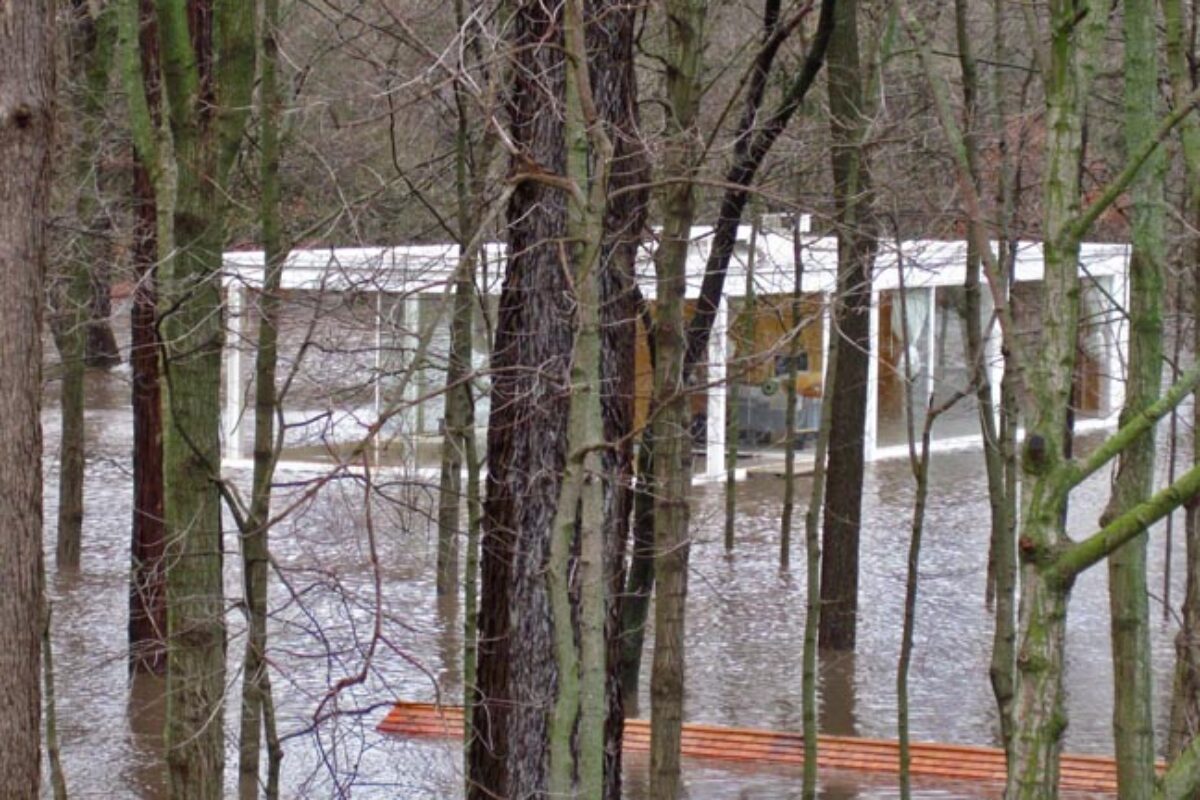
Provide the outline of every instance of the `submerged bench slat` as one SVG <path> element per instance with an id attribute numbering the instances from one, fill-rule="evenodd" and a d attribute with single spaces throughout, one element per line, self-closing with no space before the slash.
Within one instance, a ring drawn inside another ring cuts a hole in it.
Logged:
<path id="1" fill-rule="evenodd" d="M 694 723 L 684 723 L 681 746 L 684 756 L 729 761 L 792 765 L 803 764 L 804 742 L 802 734 Z M 955 780 L 1003 782 L 1005 775 L 1005 758 L 1002 750 L 978 746 L 915 742 L 910 745 L 910 771 L 912 775 Z M 839 736 L 820 736 L 817 761 L 821 767 L 897 774 L 899 770 L 899 746 L 897 741 Z M 462 707 L 398 701 L 378 727 L 380 733 L 430 738 L 462 736 Z M 1115 761 L 1102 756 L 1062 755 L 1059 788 L 1066 790 L 1116 793 Z M 649 750 L 649 721 L 629 718 L 625 727 L 624 748 L 633 751 Z"/>

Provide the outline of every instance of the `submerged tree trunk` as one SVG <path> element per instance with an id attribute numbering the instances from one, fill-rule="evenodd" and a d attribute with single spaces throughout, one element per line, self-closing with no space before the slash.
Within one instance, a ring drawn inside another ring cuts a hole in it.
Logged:
<path id="1" fill-rule="evenodd" d="M 70 75 L 69 117 L 73 130 L 71 179 L 77 193 L 74 209 L 80 233 L 73 238 L 64 263 L 58 267 L 52 292 L 54 311 L 52 327 L 61 362 L 60 408 L 62 423 L 60 446 L 59 499 L 56 563 L 61 570 L 79 568 L 83 519 L 84 445 L 84 378 L 91 330 L 92 276 L 107 267 L 101 254 L 102 224 L 98 194 L 103 122 L 109 71 L 115 35 L 114 15 L 109 8 L 93 9 L 80 0 L 74 0 L 70 8 L 68 68 Z"/>
<path id="2" fill-rule="evenodd" d="M 475 264 L 480 254 L 475 241 L 484 184 L 490 163 L 490 127 L 479 159 L 472 158 L 471 119 L 468 114 L 468 98 L 460 81 L 454 86 L 457 123 L 455 146 L 455 176 L 459 254 L 460 263 L 454 287 L 448 360 L 444 389 L 444 409 L 437 519 L 438 535 L 436 590 L 440 597 L 458 592 L 458 542 L 460 534 L 460 510 L 463 500 L 462 472 L 466 462 L 467 438 L 474 437 L 474 402 L 470 381 L 472 367 Z M 456 23 L 464 40 L 463 53 L 473 52 L 475 31 L 468 26 L 463 0 L 455 0 Z M 460 69 L 466 70 L 466 61 L 460 63 Z"/>
<path id="3" fill-rule="evenodd" d="M 799 214 L 793 221 L 793 253 L 794 265 L 791 309 L 792 339 L 788 349 L 789 359 L 787 378 L 787 401 L 786 405 L 784 495 L 781 522 L 780 555 L 780 568 L 789 569 L 795 493 L 796 418 L 797 402 L 798 355 L 803 351 L 801 330 L 809 322 L 803 319 L 802 287 L 804 268 Z"/>
<path id="4" fill-rule="evenodd" d="M 655 644 L 651 677 L 651 732 L 650 795 L 659 800 L 675 800 L 681 793 L 680 751 L 685 667 L 684 638 L 690 545 L 688 496 L 691 482 L 691 452 L 690 417 L 685 372 L 686 346 L 684 310 L 687 257 L 697 201 L 694 180 L 698 164 L 698 138 L 696 127 L 708 0 L 668 0 L 666 9 L 668 42 L 665 92 L 669 111 L 662 176 L 670 180 L 662 192 L 663 232 L 655 257 L 656 297 L 654 393 L 658 412 L 652 423 L 654 450 Z"/>
<path id="5" fill-rule="evenodd" d="M 1186 505 L 1185 526 L 1186 547 L 1185 572 L 1185 593 L 1181 610 L 1181 626 L 1175 641 L 1176 664 L 1167 747 L 1168 758 L 1174 759 L 1189 741 L 1200 732 L 1200 523 L 1200 501 L 1194 500 Z M 1166 59 L 1170 77 L 1173 103 L 1180 104 L 1193 89 L 1191 65 L 1195 47 L 1187 37 L 1189 28 L 1182 0 L 1163 0 L 1162 7 L 1166 30 Z M 1183 211 L 1184 218 L 1194 226 L 1200 223 L 1200 124 L 1193 115 L 1182 121 L 1180 128 L 1183 162 L 1187 185 Z M 1200 317 L 1200 239 L 1193 230 L 1183 251 L 1192 258 L 1192 267 L 1187 272 L 1194 321 Z M 1193 354 L 1200 354 L 1200 325 L 1193 325 Z M 1200 403 L 1193 403 L 1193 430 L 1200 430 Z M 1200 464 L 1200 447 L 1193 440 L 1193 464 Z"/>
<path id="6" fill-rule="evenodd" d="M 129 602 L 129 654 L 131 671 L 164 674 L 166 670 L 165 543 L 163 517 L 162 429 L 156 282 L 157 245 L 155 232 L 157 212 L 149 174 L 139 159 L 134 168 L 134 204 L 135 210 L 133 256 L 136 279 L 131 316 L 131 349 L 133 429 L 134 440 L 131 563 Z"/>
<path id="7" fill-rule="evenodd" d="M 802 720 L 805 749 L 803 780 L 803 800 L 815 800 L 817 780 L 818 718 L 818 678 L 817 667 L 821 605 L 820 577 L 821 573 L 821 560 L 820 527 L 827 476 L 826 469 L 832 420 L 832 405 L 823 401 L 815 448 L 811 492 L 805 519 L 806 574 L 805 622 L 802 659 Z M 827 386 L 835 378 L 842 340 L 838 336 L 829 344 L 823 384 Z"/>
<path id="8" fill-rule="evenodd" d="M 1045 272 L 1041 339 L 1037 350 L 1024 365 L 1026 383 L 1035 405 L 1034 417 L 1025 420 L 1027 433 L 1022 460 L 1024 482 L 1019 544 L 1021 597 L 1015 689 L 1013 745 L 1006 795 L 1014 800 L 1057 796 L 1059 758 L 1066 717 L 1062 686 L 1067 605 L 1071 584 L 1050 580 L 1041 567 L 1065 539 L 1063 512 L 1067 498 L 1054 479 L 1063 462 L 1063 440 L 1072 389 L 1078 326 L 1078 268 L 1079 236 L 1072 226 L 1072 215 L 1078 208 L 1083 119 L 1090 75 L 1088 65 L 1107 22 L 1103 4 L 1094 1 L 1084 5 L 1085 14 L 1075 31 L 1074 9 L 1060 7 L 1050 16 L 1052 68 L 1045 74 L 1047 146 L 1043 206 Z"/>
<path id="9" fill-rule="evenodd" d="M 914 376 L 911 357 L 912 332 L 907 313 L 908 300 L 905 288 L 903 259 L 899 258 L 898 268 L 899 290 L 899 307 L 901 320 L 905 395 L 905 411 L 910 467 L 914 476 L 915 488 L 907 562 L 901 639 L 896 678 L 900 792 L 904 800 L 911 798 L 911 766 L 909 708 L 909 676 L 913 652 L 920 576 L 920 557 L 924 533 L 929 484 L 932 431 L 937 418 L 969 393 L 970 389 L 953 393 L 940 404 L 935 405 L 936 392 L 924 399 L 926 413 L 918 445 L 915 433 L 915 399 L 913 391 Z M 972 380 L 979 379 L 977 370 Z"/>
<path id="10" fill-rule="evenodd" d="M 0 787 L 11 797 L 38 797 L 41 771 L 41 639 L 44 621 L 42 539 L 42 441 L 40 415 L 45 253 L 54 111 L 54 4 L 48 1 L 7 4 L 0 14 L 0 163 L 7 165 L 0 175 L 0 270 L 5 286 L 0 295 L 0 373 L 3 377 L 0 414 L 7 428 L 0 440 L 0 614 L 3 645 L 0 656 Z"/>
<path id="11" fill-rule="evenodd" d="M 572 345 L 572 303 L 557 244 L 565 234 L 567 197 L 563 190 L 526 174 L 526 161 L 514 157 L 512 167 L 520 180 L 508 206 L 508 256 L 490 367 L 493 377 L 487 447 L 488 473 L 482 537 L 477 690 L 470 747 L 467 795 L 472 800 L 534 796 L 546 792 L 550 701 L 558 689 L 549 598 L 544 575 L 565 457 L 561 444 L 566 435 L 568 409 L 567 372 Z M 536 2 L 517 3 L 507 23 L 514 61 L 509 106 L 510 134 L 524 157 L 554 175 L 564 174 L 565 158 L 561 116 L 565 80 L 561 36 L 562 14 Z"/>
<path id="12" fill-rule="evenodd" d="M 726 387 L 727 399 L 726 452 L 725 456 L 726 472 L 724 533 L 724 545 L 727 555 L 733 552 L 735 541 L 737 498 L 737 465 L 739 449 L 738 432 L 739 397 L 738 387 L 744 381 L 735 381 L 734 371 L 726 370 L 729 377 Z M 746 259 L 745 286 L 740 322 L 736 329 L 746 358 L 744 363 L 749 364 L 756 355 L 756 340 L 757 312 L 755 296 L 755 265 L 757 254 L 757 242 L 760 219 L 759 214 L 752 214 L 750 241 Z"/>
<path id="13" fill-rule="evenodd" d="M 278 28 L 280 23 L 279 0 L 263 0 L 259 34 L 260 86 L 259 90 L 260 190 L 260 219 L 264 257 L 264 274 L 258 310 L 258 332 L 254 374 L 255 394 L 252 490 L 249 511 L 240 530 L 247 631 L 242 663 L 242 685 L 239 740 L 238 787 L 240 800 L 255 800 L 260 790 L 260 744 L 265 741 L 269 755 L 265 793 L 268 798 L 278 798 L 281 749 L 275 725 L 274 703 L 267 660 L 268 580 L 271 497 L 277 454 L 280 446 L 275 427 L 279 406 L 276 381 L 282 272 L 289 248 L 281 216 L 280 151 L 282 104 L 279 76 Z"/>
<path id="14" fill-rule="evenodd" d="M 152 175 L 157 212 L 158 280 L 163 380 L 163 457 L 168 669 L 167 684 L 166 757 L 172 798 L 217 798 L 223 794 L 225 635 L 220 494 L 220 391 L 223 336 L 220 274 L 225 234 L 225 182 L 239 148 L 254 76 L 254 6 L 213 0 L 168 0 L 154 6 L 162 68 L 162 126 L 154 124 L 150 103 L 155 86 L 143 80 L 139 56 L 139 14 L 132 0 L 120 3 L 123 66 L 134 140 Z"/>
<path id="15" fill-rule="evenodd" d="M 61 753 L 57 729 L 57 709 L 55 689 L 55 672 L 53 662 L 53 652 L 51 632 L 51 611 L 48 605 L 42 637 L 43 690 L 45 698 L 45 733 L 50 779 L 54 800 L 68 800 L 66 779 L 61 760 Z"/>
<path id="16" fill-rule="evenodd" d="M 604 794 L 605 800 L 620 800 L 622 793 L 622 742 L 625 717 L 620 674 L 622 648 L 621 623 L 625 600 L 626 562 L 633 504 L 634 408 L 637 323 L 640 296 L 636 289 L 634 266 L 647 215 L 650 177 L 646 146 L 639 128 L 637 76 L 633 51 L 639 11 L 634 5 L 606 0 L 593 0 L 584 7 L 589 21 L 585 29 L 594 100 L 612 146 L 612 159 L 608 169 L 608 197 L 600 255 L 601 403 L 606 447 L 601 453 L 605 486 L 604 530 L 605 570 L 608 580 L 605 632 L 607 653 Z"/>
<path id="17" fill-rule="evenodd" d="M 60 392 L 61 435 L 60 439 L 57 532 L 55 563 L 59 570 L 76 570 L 80 567 L 84 510 L 85 432 L 84 422 L 85 402 L 85 365 L 86 315 L 79 312 L 87 296 L 81 296 L 80 288 L 86 291 L 87 274 L 76 264 L 71 266 L 71 275 L 67 278 L 68 286 L 57 294 L 57 319 L 53 325 L 62 368 Z"/>
<path id="18" fill-rule="evenodd" d="M 900 652 L 897 670 L 897 725 L 899 744 L 900 796 L 906 800 L 911 797 L 911 767 L 908 682 L 913 649 L 919 579 L 919 568 L 929 481 L 931 428 L 937 415 L 931 407 L 925 420 L 919 445 L 911 439 L 909 443 L 916 486 L 912 515 L 907 565 L 906 583 Z"/>
<path id="19" fill-rule="evenodd" d="M 1151 664 L 1147 575 L 1147 533 L 1143 533 L 1108 557 L 1114 691 L 1113 725 L 1119 795 L 1126 800 L 1150 798 L 1155 786 L 1155 748 L 1152 709 Z M 1130 188 L 1133 200 L 1130 308 L 1130 338 L 1129 371 L 1122 421 L 1128 422 L 1158 399 L 1162 378 L 1162 305 L 1164 248 L 1162 179 L 1166 160 L 1161 149 L 1148 162 Z M 1156 12 L 1154 0 L 1124 0 L 1125 153 L 1133 155 L 1155 135 L 1158 74 Z M 1121 452 L 1110 501 L 1100 524 L 1144 502 L 1152 494 L 1156 462 L 1156 439 L 1153 427 Z"/>
<path id="20" fill-rule="evenodd" d="M 866 134 L 864 77 L 859 54 L 858 0 L 840 0 L 836 6 L 834 28 L 829 47 L 829 74 L 828 78 L 838 250 L 837 296 L 834 308 L 834 335 L 841 336 L 847 346 L 841 348 L 837 372 L 824 397 L 833 407 L 823 528 L 820 635 L 821 647 L 836 650 L 854 650 L 857 624 L 858 562 L 869 360 L 871 351 L 870 330 L 871 276 L 877 244 L 874 226 L 872 193 L 864 138 Z"/>
<path id="21" fill-rule="evenodd" d="M 135 147 L 131 196 L 134 216 L 132 230 L 132 264 L 136 280 L 131 311 L 131 400 L 133 415 L 133 501 L 129 603 L 129 665 L 131 673 L 166 674 L 165 533 L 163 515 L 162 419 L 160 353 L 157 318 L 158 213 L 152 171 L 159 167 L 141 146 Z M 120 7 L 122 83 L 127 92 L 141 92 L 146 101 L 143 124 L 157 120 L 161 113 L 157 24 L 150 5 L 144 0 L 137 6 Z M 131 127 L 137 136 L 137 119 L 131 115 Z"/>

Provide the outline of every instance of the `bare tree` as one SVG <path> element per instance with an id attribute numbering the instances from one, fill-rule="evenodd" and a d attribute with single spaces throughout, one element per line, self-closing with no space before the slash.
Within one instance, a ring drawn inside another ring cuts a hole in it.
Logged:
<path id="1" fill-rule="evenodd" d="M 869 158 L 865 147 L 871 102 L 867 89 L 870 64 L 862 59 L 857 0 L 839 0 L 829 49 L 828 87 L 833 148 L 831 152 L 834 186 L 839 262 L 835 319 L 838 368 L 825 398 L 833 407 L 822 535 L 820 644 L 824 649 L 853 650 L 856 642 L 859 538 L 860 533 L 865 420 L 871 347 L 869 325 L 871 273 L 877 248 Z"/>
<path id="2" fill-rule="evenodd" d="M 158 218 L 159 287 L 159 323 L 163 336 L 161 353 L 166 389 L 163 395 L 163 455 L 167 617 L 168 695 L 172 697 L 166 728 L 171 791 L 174 797 L 218 797 L 223 793 L 224 739 L 220 722 L 224 699 L 225 643 L 219 479 L 220 372 L 223 337 L 219 276 L 225 237 L 226 197 L 222 190 L 238 151 L 247 112 L 254 69 L 254 4 L 209 0 L 179 0 L 158 4 L 155 10 L 162 72 L 163 125 L 154 124 L 140 67 L 139 16 L 133 0 L 124 0 L 121 7 L 124 74 L 129 90 L 131 127 L 139 154 L 151 172 Z"/>
<path id="3" fill-rule="evenodd" d="M 0 526 L 2 536 L 0 619 L 7 640 L 0 650 L 0 672 L 5 676 L 0 693 L 0 787 L 12 797 L 38 797 L 41 771 L 41 674 L 40 654 L 44 615 L 42 546 L 41 401 L 41 340 L 47 222 L 54 109 L 54 3 L 32 2 L 5 6 L 0 17 L 0 158 L 10 166 L 0 179 L 0 272 L 5 278 L 5 289 L 0 295 L 0 371 L 3 378 L 0 405 L 7 428 L 0 440 Z"/>

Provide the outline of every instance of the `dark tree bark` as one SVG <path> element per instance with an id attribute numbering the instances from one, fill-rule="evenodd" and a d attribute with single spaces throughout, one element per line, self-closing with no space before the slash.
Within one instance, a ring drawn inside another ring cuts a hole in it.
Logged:
<path id="1" fill-rule="evenodd" d="M 586 5 L 589 22 L 586 32 L 595 101 L 605 121 L 614 152 L 609 177 L 605 237 L 600 255 L 602 412 L 605 439 L 611 446 L 602 453 L 606 478 L 605 511 L 606 574 L 610 580 L 606 632 L 608 645 L 605 798 L 619 800 L 621 793 L 621 746 L 624 718 L 620 680 L 622 592 L 626 573 L 625 561 L 633 501 L 633 441 L 635 374 L 634 370 L 639 298 L 634 279 L 634 263 L 646 220 L 650 177 L 648 157 L 640 134 L 633 49 L 637 7 L 612 0 L 593 0 Z"/>
<path id="2" fill-rule="evenodd" d="M 131 554 L 129 638 L 130 671 L 163 674 L 166 669 L 166 625 L 164 549 L 161 398 L 156 315 L 157 298 L 155 268 L 157 249 L 155 234 L 156 210 L 150 176 L 139 161 L 134 172 L 134 196 L 135 218 L 133 257 L 137 280 L 131 312 L 131 351 L 134 452 L 133 462 L 134 484 Z"/>
<path id="3" fill-rule="evenodd" d="M 133 247 L 132 258 L 136 282 L 131 311 L 131 348 L 130 352 L 134 445 L 134 488 L 131 551 L 129 641 L 129 656 L 131 673 L 166 673 L 165 531 L 163 521 L 163 464 L 162 417 L 159 351 L 161 345 L 157 330 L 157 207 L 151 175 L 143 157 L 136 152 L 132 191 L 134 210 Z M 157 118 L 161 107 L 161 89 L 159 82 L 158 33 L 151 0 L 139 0 L 140 70 L 149 111 Z"/>
<path id="4" fill-rule="evenodd" d="M 557 687 L 551 615 L 544 574 L 565 459 L 562 450 L 568 414 L 567 368 L 572 346 L 572 308 L 558 245 L 566 230 L 566 197 L 564 191 L 538 179 L 532 173 L 564 174 L 565 158 L 561 113 L 564 84 L 561 13 L 538 2 L 516 4 L 509 25 L 514 64 L 508 107 L 512 139 L 521 151 L 512 161 L 512 171 L 519 181 L 508 207 L 508 260 L 500 302 L 491 365 L 493 380 L 488 436 L 488 478 L 483 522 L 478 650 L 478 701 L 474 711 L 475 736 L 470 745 L 467 796 L 472 800 L 500 797 L 529 797 L 545 791 L 548 762 L 547 718 Z"/>
<path id="5" fill-rule="evenodd" d="M 544 571 L 560 485 L 568 407 L 566 380 L 573 340 L 572 310 L 559 243 L 567 228 L 566 194 L 531 175 L 515 191 L 508 212 L 510 257 L 502 296 L 491 368 L 495 374 L 488 437 L 489 471 L 484 520 L 479 640 L 478 707 L 472 714 L 476 729 L 468 758 L 470 796 L 522 796 L 544 790 L 548 763 L 546 716 L 557 682 Z M 633 279 L 633 264 L 646 216 L 648 163 L 638 130 L 633 49 L 636 8 L 604 0 L 587 4 L 586 44 L 593 97 L 614 150 L 607 191 L 623 190 L 607 207 L 600 260 L 601 410 L 603 419 L 605 492 L 604 557 L 608 582 L 605 629 L 607 657 L 604 796 L 620 797 L 620 744 L 623 722 L 616 673 L 621 589 L 631 506 L 635 323 L 639 302 Z M 519 62 L 509 103 L 514 139 L 524 152 L 513 163 L 514 172 L 562 174 L 566 166 L 562 125 L 564 67 L 558 41 L 561 20 L 535 5 L 517 8 L 512 38 Z"/>
<path id="6" fill-rule="evenodd" d="M 1200 731 L 1200 498 L 1195 498 L 1186 505 L 1185 525 L 1186 547 L 1185 574 L 1185 596 L 1180 610 L 1181 626 L 1176 638 L 1176 668 L 1166 755 L 1173 760 Z M 1194 88 L 1192 68 L 1195 53 L 1193 39 L 1188 34 L 1188 20 L 1182 0 L 1164 0 L 1162 6 L 1166 32 L 1165 53 L 1171 81 L 1171 96 L 1173 104 L 1181 103 Z M 1193 114 L 1180 123 L 1181 152 L 1188 187 L 1180 214 L 1194 226 L 1200 218 L 1200 125 Z M 1191 304 L 1194 318 L 1200 319 L 1200 239 L 1193 232 L 1186 243 L 1184 260 L 1192 259 L 1187 271 L 1190 282 L 1189 290 L 1180 305 Z M 1200 354 L 1200 324 L 1193 329 L 1192 351 Z M 1192 463 L 1200 465 L 1200 447 L 1194 437 Z M 1195 403 L 1192 410 L 1194 427 L 1200 421 L 1200 403 Z"/>
<path id="7" fill-rule="evenodd" d="M 43 626 L 42 495 L 40 406 L 42 353 L 41 342 L 45 266 L 45 227 L 47 218 L 54 110 L 54 2 L 42 0 L 0 6 L 0 163 L 6 165 L 0 173 L 0 303 L 0 415 L 6 429 L 0 437 L 0 622 L 3 637 L 0 665 L 0 792 L 11 797 L 38 797 L 41 767 L 41 667 L 40 654 Z"/>
<path id="8" fill-rule="evenodd" d="M 820 643 L 823 648 L 851 651 L 855 647 L 864 437 L 870 351 L 869 322 L 872 267 L 877 244 L 873 228 L 870 176 L 862 142 L 867 127 L 864 115 L 864 76 L 860 61 L 856 0 L 839 1 L 828 56 L 829 65 L 828 88 L 833 145 L 832 162 L 838 246 L 838 272 L 833 334 L 838 352 L 838 369 L 824 401 L 833 405 L 822 538 Z"/>

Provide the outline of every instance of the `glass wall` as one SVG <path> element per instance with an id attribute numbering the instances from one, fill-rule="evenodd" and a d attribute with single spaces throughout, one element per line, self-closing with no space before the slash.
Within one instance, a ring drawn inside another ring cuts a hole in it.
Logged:
<path id="1" fill-rule="evenodd" d="M 955 402 L 938 416 L 932 431 L 933 439 L 945 439 L 979 435 L 980 429 L 977 397 L 972 382 L 975 375 L 975 366 L 969 357 L 966 305 L 966 290 L 961 286 L 945 286 L 936 288 L 933 406 L 939 407 L 961 394 Z M 993 306 L 990 293 L 985 286 L 980 293 L 980 311 L 979 328 L 984 344 L 984 369 L 990 369 L 994 354 L 990 341 L 999 335 L 993 316 Z"/>
<path id="2" fill-rule="evenodd" d="M 786 443 L 787 423 L 787 382 L 795 370 L 797 446 L 804 448 L 814 439 L 819 425 L 826 343 L 823 325 L 823 295 L 807 294 L 801 298 L 798 311 L 790 294 L 758 296 L 751 307 L 745 300 L 732 301 L 729 327 L 730 359 L 727 369 L 729 398 L 735 401 L 739 448 L 745 450 L 783 447 Z"/>
<path id="3" fill-rule="evenodd" d="M 878 366 L 877 389 L 877 447 L 886 447 L 906 444 L 908 440 L 907 410 L 911 399 L 914 433 L 919 436 L 923 425 L 931 386 L 933 352 L 930 346 L 934 312 L 935 291 L 931 289 L 907 289 L 902 308 L 900 291 L 884 290 L 878 294 Z"/>
<path id="4" fill-rule="evenodd" d="M 1082 280 L 1080 299 L 1078 340 L 1072 399 L 1072 407 L 1077 419 L 1105 418 L 1117 410 L 1113 403 L 1113 384 L 1124 379 L 1118 360 L 1118 335 L 1123 320 L 1118 299 L 1113 294 L 1116 281 L 1111 277 Z M 1041 281 L 1015 283 L 1012 294 L 1012 308 L 1023 352 L 1034 352 L 1039 343 L 1042 320 L 1043 285 Z M 1032 398 L 1026 395 L 1023 399 L 1027 409 L 1032 405 Z"/>

